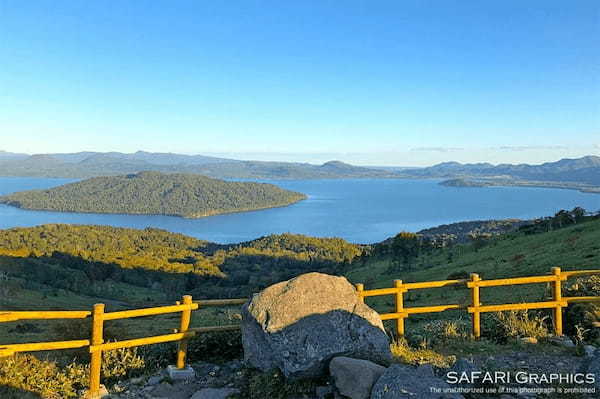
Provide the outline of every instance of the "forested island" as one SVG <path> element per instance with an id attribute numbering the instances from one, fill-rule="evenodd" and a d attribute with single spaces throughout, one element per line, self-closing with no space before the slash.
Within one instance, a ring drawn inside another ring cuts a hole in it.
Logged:
<path id="1" fill-rule="evenodd" d="M 192 174 L 169 174 L 148 171 L 121 176 L 99 177 L 44 190 L 23 191 L 0 197 L 0 202 L 25 209 L 70 212 L 132 214 L 156 214 L 196 218 L 226 213 L 256 210 L 289 205 L 307 198 L 304 194 L 283 189 L 271 184 L 248 182 L 230 182 Z"/>

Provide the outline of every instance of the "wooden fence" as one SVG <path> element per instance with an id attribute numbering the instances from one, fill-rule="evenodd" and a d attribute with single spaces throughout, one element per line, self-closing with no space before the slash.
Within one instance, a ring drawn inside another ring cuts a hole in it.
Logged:
<path id="1" fill-rule="evenodd" d="M 563 335 L 562 308 L 573 302 L 600 302 L 600 297 L 562 297 L 562 282 L 573 276 L 600 274 L 600 270 L 563 271 L 558 267 L 553 267 L 550 275 L 501 279 L 483 280 L 479 275 L 474 273 L 470 275 L 470 279 L 462 279 L 425 282 L 405 283 L 401 280 L 394 280 L 394 287 L 369 290 L 365 290 L 363 284 L 356 284 L 358 295 L 363 300 L 368 297 L 391 295 L 395 296 L 395 311 L 391 313 L 380 314 L 382 320 L 396 320 L 396 331 L 399 336 L 403 336 L 405 331 L 405 319 L 412 314 L 418 314 L 442 312 L 447 310 L 464 309 L 472 315 L 472 335 L 477 338 L 481 337 L 480 313 L 491 312 L 525 310 L 536 309 L 553 309 L 553 323 L 555 335 Z M 533 302 L 487 305 L 482 305 L 480 298 L 480 289 L 486 287 L 510 286 L 537 283 L 552 283 L 552 300 L 541 302 Z M 470 304 L 448 304 L 432 306 L 404 307 L 404 293 L 413 290 L 447 287 L 463 285 L 470 289 L 471 297 Z"/>
<path id="2" fill-rule="evenodd" d="M 176 366 L 179 370 L 185 368 L 188 340 L 196 334 L 205 332 L 234 330 L 239 329 L 239 325 L 218 326 L 190 328 L 192 312 L 202 307 L 215 306 L 242 305 L 248 299 L 233 299 L 193 301 L 191 296 L 185 296 L 173 306 L 165 306 L 113 312 L 104 312 L 105 304 L 95 304 L 92 311 L 16 311 L 0 312 L 0 322 L 6 322 L 22 320 L 59 319 L 83 319 L 91 316 L 92 324 L 91 339 L 7 345 L 0 345 L 0 357 L 9 356 L 21 352 L 43 351 L 89 347 L 90 357 L 90 374 L 89 387 L 86 399 L 99 399 L 100 385 L 100 377 L 102 365 L 102 352 L 117 349 L 178 341 Z M 160 315 L 171 313 L 181 313 L 180 327 L 174 333 L 149 337 L 104 343 L 103 333 L 105 321 Z"/>
<path id="3" fill-rule="evenodd" d="M 380 314 L 382 320 L 396 320 L 396 331 L 399 336 L 404 335 L 404 320 L 412 314 L 434 313 L 457 309 L 466 309 L 472 316 L 474 337 L 480 337 L 480 314 L 486 312 L 552 308 L 555 335 L 562 335 L 562 308 L 573 302 L 589 302 L 600 301 L 600 297 L 562 297 L 561 282 L 573 276 L 600 274 L 600 270 L 591 270 L 563 272 L 556 266 L 550 275 L 490 280 L 483 280 L 476 274 L 471 274 L 470 279 L 447 280 L 424 282 L 404 283 L 400 280 L 395 280 L 392 288 L 365 290 L 363 284 L 356 284 L 358 296 L 363 301 L 368 297 L 391 295 L 395 296 L 395 312 Z M 193 301 L 191 296 L 185 296 L 174 305 L 113 312 L 104 312 L 105 304 L 95 304 L 92 311 L 0 311 L 0 322 L 24 320 L 57 319 L 83 319 L 91 316 L 92 322 L 91 339 L 6 345 L 0 345 L 0 357 L 22 352 L 43 351 L 89 347 L 90 356 L 90 377 L 87 399 L 97 399 L 99 395 L 102 352 L 112 350 L 168 342 L 178 342 L 176 368 L 183 369 L 186 365 L 186 358 L 188 339 L 199 333 L 240 329 L 239 325 L 218 326 L 190 328 L 192 312 L 202 307 L 237 305 L 243 304 L 248 299 L 233 299 Z M 105 343 L 103 337 L 104 321 L 159 315 L 169 313 L 181 313 L 180 327 L 174 333 L 156 336 Z M 551 283 L 553 288 L 553 296 L 552 301 L 493 305 L 482 305 L 480 301 L 480 289 L 486 287 L 508 286 L 535 283 Z M 449 304 L 432 306 L 404 307 L 404 293 L 412 290 L 447 287 L 464 285 L 471 290 L 471 304 Z"/>

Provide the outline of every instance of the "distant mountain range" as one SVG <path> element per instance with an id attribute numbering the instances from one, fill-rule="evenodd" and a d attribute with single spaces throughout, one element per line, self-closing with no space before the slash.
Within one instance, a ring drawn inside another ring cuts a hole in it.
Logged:
<path id="1" fill-rule="evenodd" d="M 143 171 L 156 171 L 168 173 L 194 173 L 217 178 L 252 179 L 308 179 L 331 178 L 385 178 L 396 177 L 393 172 L 355 166 L 337 161 L 332 161 L 319 165 L 303 163 L 250 161 L 245 161 L 199 155 L 187 155 L 167 153 L 154 153 L 139 151 L 131 154 L 112 152 L 105 153 L 93 152 L 83 152 L 67 154 L 41 154 L 28 156 L 24 154 L 0 153 L 0 176 L 24 176 L 47 177 L 80 178 L 128 174 Z"/>
<path id="2" fill-rule="evenodd" d="M 195 173 L 217 178 L 248 179 L 307 179 L 368 178 L 428 178 L 461 179 L 469 186 L 490 185 L 535 185 L 574 188 L 589 191 L 600 189 L 600 156 L 587 156 L 575 159 L 567 159 L 535 165 L 525 164 L 503 164 L 495 165 L 488 163 L 464 164 L 456 162 L 445 162 L 430 167 L 418 168 L 359 167 L 338 161 L 330 161 L 320 165 L 304 163 L 247 161 L 198 155 L 188 155 L 168 153 L 155 153 L 140 151 L 130 154 L 115 152 L 88 152 L 32 155 L 11 153 L 0 151 L 0 176 L 23 176 L 83 178 L 101 176 L 119 175 L 144 171 L 156 171 L 168 173 Z M 461 185 L 454 181 L 451 185 Z"/>
<path id="3" fill-rule="evenodd" d="M 405 170 L 401 173 L 415 177 L 440 178 L 481 177 L 503 179 L 516 179 L 540 181 L 569 182 L 583 183 L 600 186 L 600 156 L 586 156 L 578 159 L 564 159 L 554 162 L 544 163 L 539 165 L 519 164 L 505 164 L 493 165 L 488 163 L 466 164 L 455 162 L 448 162 L 435 165 L 427 168 Z"/>

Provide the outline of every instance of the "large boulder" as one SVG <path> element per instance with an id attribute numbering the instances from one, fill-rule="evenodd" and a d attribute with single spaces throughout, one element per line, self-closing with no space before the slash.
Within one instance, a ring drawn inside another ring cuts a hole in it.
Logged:
<path id="1" fill-rule="evenodd" d="M 324 374 L 330 360 L 336 356 L 346 356 L 386 364 L 391 361 L 391 353 L 389 347 L 389 339 L 385 332 L 379 315 L 360 301 L 354 288 L 345 278 L 318 273 L 308 273 L 287 281 L 282 282 L 269 287 L 253 297 L 242 309 L 242 336 L 245 358 L 250 364 L 264 371 L 277 368 L 287 377 L 297 378 L 314 377 Z"/>
<path id="2" fill-rule="evenodd" d="M 396 364 L 388 368 L 386 371 L 376 383 L 372 390 L 370 399 L 438 399 L 442 398 L 447 399 L 465 399 L 462 395 L 456 393 L 444 392 L 448 389 L 452 389 L 450 385 L 440 378 L 436 377 L 433 373 L 431 368 L 421 367 L 416 368 L 408 365 Z"/>

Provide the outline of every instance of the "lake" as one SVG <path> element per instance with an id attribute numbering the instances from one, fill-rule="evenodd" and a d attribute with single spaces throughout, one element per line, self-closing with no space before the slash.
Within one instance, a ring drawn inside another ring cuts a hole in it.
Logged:
<path id="1" fill-rule="evenodd" d="M 530 218 L 551 215 L 561 209 L 571 209 L 576 206 L 595 211 L 600 210 L 600 195 L 562 189 L 503 187 L 464 188 L 440 186 L 438 180 L 351 179 L 347 180 L 261 180 L 307 194 L 308 199 L 287 207 L 250 212 L 213 216 L 201 219 L 186 219 L 171 216 L 68 213 L 24 210 L 0 204 L 0 228 L 31 226 L 48 223 L 97 224 L 137 228 L 154 227 L 176 232 L 219 243 L 232 243 L 250 240 L 269 234 L 289 232 L 321 237 L 337 236 L 356 243 L 371 243 L 380 241 L 403 231 L 416 231 L 426 228 L 459 221 L 510 218 Z M 28 178 L 0 177 L 0 195 L 17 191 L 49 188 L 76 180 L 70 179 Z"/>

